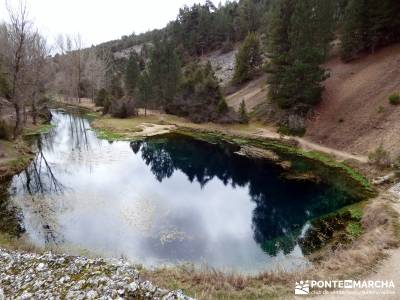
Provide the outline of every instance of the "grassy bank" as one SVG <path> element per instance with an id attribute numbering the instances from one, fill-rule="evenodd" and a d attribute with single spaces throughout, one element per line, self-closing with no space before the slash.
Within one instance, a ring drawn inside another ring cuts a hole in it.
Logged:
<path id="1" fill-rule="evenodd" d="M 0 183 L 25 169 L 32 159 L 33 159 L 34 155 L 27 143 L 21 139 L 12 142 L 0 140 L 0 147 L 2 151 L 3 155 L 0 159 Z"/>
<path id="2" fill-rule="evenodd" d="M 37 135 L 48 133 L 53 127 L 53 125 L 46 123 L 40 124 L 27 126 L 23 131 L 22 136 L 12 141 L 0 140 L 0 148 L 2 155 L 0 158 L 0 183 L 5 180 L 22 171 L 27 167 L 35 155 L 31 147 L 31 138 Z"/>

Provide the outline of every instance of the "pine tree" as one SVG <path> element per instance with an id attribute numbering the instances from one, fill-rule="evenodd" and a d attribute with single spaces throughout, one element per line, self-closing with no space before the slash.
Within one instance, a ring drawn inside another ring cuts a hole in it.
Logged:
<path id="1" fill-rule="evenodd" d="M 140 76 L 138 82 L 137 87 L 138 99 L 141 105 L 143 105 L 145 112 L 145 116 L 147 116 L 147 109 L 153 96 L 152 84 L 150 76 L 147 70 L 144 70 Z"/>
<path id="2" fill-rule="evenodd" d="M 153 85 L 154 95 L 157 98 L 158 104 L 165 107 L 169 103 L 173 102 L 179 87 L 181 76 L 181 66 L 179 58 L 175 49 L 175 45 L 171 41 L 163 40 L 161 42 L 155 41 L 149 64 L 149 75 Z"/>
<path id="3" fill-rule="evenodd" d="M 110 86 L 110 93 L 113 99 L 120 99 L 124 96 L 124 92 L 121 86 L 121 80 L 118 76 L 114 75 L 113 76 L 111 79 Z"/>
<path id="4" fill-rule="evenodd" d="M 137 83 L 140 73 L 140 68 L 138 60 L 137 55 L 136 53 L 132 53 L 130 56 L 126 67 L 124 81 L 125 79 L 125 90 L 126 88 L 127 95 L 132 96 L 134 95 Z"/>
<path id="5" fill-rule="evenodd" d="M 241 121 L 243 123 L 248 123 L 249 121 L 248 113 L 247 112 L 246 105 L 244 100 L 244 98 L 240 104 L 239 111 L 240 122 Z"/>
<path id="6" fill-rule="evenodd" d="M 98 91 L 98 92 L 95 99 L 95 105 L 98 106 L 104 106 L 105 104 L 109 99 L 108 100 L 109 96 L 108 93 L 106 89 L 103 88 Z"/>
<path id="7" fill-rule="evenodd" d="M 239 84 L 247 80 L 251 79 L 254 74 L 260 67 L 262 62 L 260 40 L 257 34 L 252 32 L 247 35 L 245 40 L 241 46 L 236 56 L 235 69 L 233 80 L 234 84 Z"/>
<path id="8" fill-rule="evenodd" d="M 374 52 L 376 48 L 387 45 L 394 42 L 400 41 L 400 1 L 396 0 L 384 0 L 380 1 L 370 0 L 350 0 L 347 6 L 344 17 L 343 26 L 343 32 L 341 37 L 342 47 L 342 60 L 349 61 L 357 57 L 358 54 L 364 51 Z"/>
<path id="9" fill-rule="evenodd" d="M 270 85 L 269 94 L 269 98 L 276 103 L 282 108 L 286 109 L 293 108 L 297 111 L 306 111 L 320 100 L 322 91 L 321 82 L 327 78 L 327 74 L 325 70 L 320 67 L 325 58 L 327 46 L 332 35 L 331 31 L 333 22 L 327 22 L 318 18 L 315 12 L 320 10 L 319 5 L 323 4 L 323 1 L 313 0 L 305 0 L 301 1 L 289 0 L 281 0 L 273 11 L 268 40 L 270 58 L 270 62 L 266 69 L 269 74 L 268 81 Z M 328 15 L 333 17 L 333 13 Z"/>
<path id="10" fill-rule="evenodd" d="M 247 33 L 254 32 L 259 28 L 261 20 L 261 13 L 264 11 L 260 10 L 260 5 L 256 4 L 254 0 L 242 0 L 239 4 L 239 14 L 238 19 L 239 17 L 238 23 L 240 27 L 240 30 L 242 37 L 246 37 Z"/>

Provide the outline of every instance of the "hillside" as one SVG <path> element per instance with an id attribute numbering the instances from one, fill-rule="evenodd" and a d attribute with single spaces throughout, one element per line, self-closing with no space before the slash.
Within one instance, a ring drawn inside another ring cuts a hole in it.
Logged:
<path id="1" fill-rule="evenodd" d="M 393 154 L 399 154 L 398 146 L 400 142 L 400 108 L 389 104 L 388 96 L 394 92 L 400 90 L 400 43 L 350 63 L 345 64 L 341 62 L 339 58 L 332 58 L 325 66 L 330 69 L 331 76 L 324 84 L 325 90 L 321 104 L 315 108 L 316 115 L 314 119 L 309 122 L 306 138 L 316 142 L 350 152 L 366 154 L 377 147 L 380 143 Z"/>
<path id="2" fill-rule="evenodd" d="M 315 109 L 314 117 L 307 123 L 307 132 L 305 138 L 313 142 L 343 151 L 366 155 L 377 147 L 380 143 L 395 156 L 399 154 L 400 133 L 400 108 L 389 104 L 388 97 L 392 93 L 400 90 L 400 44 L 382 49 L 374 54 L 366 56 L 350 63 L 343 63 L 339 57 L 332 58 L 325 64 L 331 75 L 324 83 L 325 90 L 323 94 L 323 100 Z M 243 98 L 250 111 L 267 98 L 266 75 L 247 83 L 239 90 L 232 94 L 227 96 L 227 104 L 237 109 Z"/>

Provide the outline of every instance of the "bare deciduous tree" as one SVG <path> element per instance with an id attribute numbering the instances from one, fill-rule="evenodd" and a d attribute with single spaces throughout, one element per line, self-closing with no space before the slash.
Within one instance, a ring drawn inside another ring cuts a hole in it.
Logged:
<path id="1" fill-rule="evenodd" d="M 11 92 L 10 97 L 14 107 L 16 118 L 14 132 L 14 138 L 21 132 L 22 127 L 21 110 L 23 107 L 24 102 L 23 91 L 23 79 L 26 65 L 27 47 L 28 40 L 32 29 L 32 24 L 28 17 L 28 13 L 26 3 L 25 1 L 20 1 L 18 6 L 15 10 L 10 6 L 8 2 L 6 4 L 10 20 L 8 25 L 7 36 L 6 56 L 8 56 L 9 71 L 11 75 Z"/>
<path id="2" fill-rule="evenodd" d="M 84 49 L 82 39 L 79 35 L 72 38 L 68 36 L 59 36 L 56 42 L 59 54 L 55 58 L 57 66 L 57 73 L 54 82 L 54 88 L 63 96 L 66 101 L 70 101 L 74 100 L 79 102 L 83 95 L 84 89 L 87 96 L 93 100 L 97 91 L 107 85 L 106 76 L 109 71 L 111 64 L 110 54 L 104 53 L 100 53 L 96 48 Z"/>

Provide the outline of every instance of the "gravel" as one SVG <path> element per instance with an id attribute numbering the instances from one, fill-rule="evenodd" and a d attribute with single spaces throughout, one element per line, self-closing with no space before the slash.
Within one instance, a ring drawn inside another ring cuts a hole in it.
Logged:
<path id="1" fill-rule="evenodd" d="M 27 253 L 0 249 L 0 300 L 7 299 L 85 299 L 135 299 L 192 300 L 180 291 L 170 291 L 157 287 L 150 282 L 141 280 L 137 269 L 128 262 L 121 260 L 92 259 L 84 257 L 61 255 L 51 253 L 39 254 Z"/>

